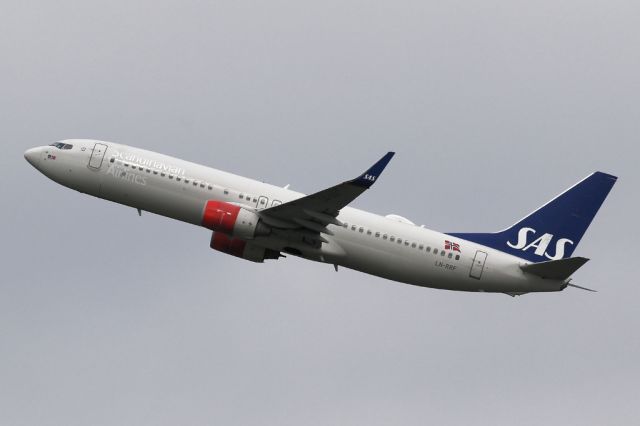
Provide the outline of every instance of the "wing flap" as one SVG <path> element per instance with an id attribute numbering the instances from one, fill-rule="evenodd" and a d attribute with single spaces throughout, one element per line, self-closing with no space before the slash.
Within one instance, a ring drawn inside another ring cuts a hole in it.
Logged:
<path id="1" fill-rule="evenodd" d="M 308 220 L 296 217 L 292 219 L 296 222 L 296 223 L 305 228 L 315 232 L 322 233 L 329 235 L 334 235 L 334 233 L 319 223 Z"/>

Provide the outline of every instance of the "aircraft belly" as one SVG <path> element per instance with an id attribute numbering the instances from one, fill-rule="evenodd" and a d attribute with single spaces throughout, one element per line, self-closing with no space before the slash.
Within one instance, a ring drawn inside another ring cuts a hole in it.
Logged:
<path id="1" fill-rule="evenodd" d="M 193 190 L 185 188 L 177 192 L 171 183 L 165 182 L 140 174 L 137 180 L 133 178 L 128 180 L 104 176 L 101 187 L 100 197 L 139 209 L 197 225 L 201 223 L 205 197 Z"/>
<path id="2" fill-rule="evenodd" d="M 555 291 L 561 289 L 561 283 L 544 280 L 539 280 L 534 277 L 525 276 L 516 264 L 509 263 L 510 267 L 504 265 L 494 268 L 488 265 L 481 279 L 475 279 L 469 276 L 471 262 L 462 258 L 458 261 L 453 261 L 445 257 L 437 256 L 406 247 L 393 247 L 392 249 L 350 242 L 340 241 L 340 245 L 345 249 L 346 253 L 338 263 L 345 267 L 388 279 L 413 285 L 441 289 L 477 292 L 520 292 Z"/>
<path id="3" fill-rule="evenodd" d="M 346 267 L 396 281 L 414 285 L 437 288 L 453 288 L 460 289 L 461 285 L 456 283 L 459 277 L 455 270 L 436 267 L 434 263 L 434 257 L 426 255 L 422 252 L 415 253 L 414 249 L 402 247 L 395 247 L 391 250 L 385 250 L 381 247 L 341 242 L 347 253 L 341 264 Z"/>

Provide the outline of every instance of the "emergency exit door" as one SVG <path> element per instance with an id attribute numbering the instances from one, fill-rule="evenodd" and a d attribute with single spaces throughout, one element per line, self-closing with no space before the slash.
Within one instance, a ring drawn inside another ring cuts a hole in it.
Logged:
<path id="1" fill-rule="evenodd" d="M 474 278 L 479 280 L 482 275 L 487 256 L 487 253 L 482 251 L 477 251 L 474 258 L 472 266 L 470 272 L 470 277 Z"/>

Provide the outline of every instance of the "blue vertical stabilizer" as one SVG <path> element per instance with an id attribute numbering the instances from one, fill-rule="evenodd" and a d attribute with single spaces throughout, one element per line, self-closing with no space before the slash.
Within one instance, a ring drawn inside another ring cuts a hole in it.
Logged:
<path id="1" fill-rule="evenodd" d="M 595 172 L 561 194 L 508 229 L 495 233 L 448 233 L 450 235 L 487 246 L 522 258 L 532 262 L 539 262 L 563 259 L 571 256 L 617 179 L 617 177 L 601 172 Z"/>

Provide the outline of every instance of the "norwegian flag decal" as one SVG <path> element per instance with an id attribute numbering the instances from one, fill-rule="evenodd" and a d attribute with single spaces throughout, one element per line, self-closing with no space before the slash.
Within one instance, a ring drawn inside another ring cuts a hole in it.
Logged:
<path id="1" fill-rule="evenodd" d="M 454 251 L 461 252 L 459 244 L 448 240 L 445 240 L 445 245 L 444 249 L 446 250 L 450 250 Z"/>

